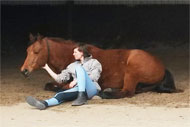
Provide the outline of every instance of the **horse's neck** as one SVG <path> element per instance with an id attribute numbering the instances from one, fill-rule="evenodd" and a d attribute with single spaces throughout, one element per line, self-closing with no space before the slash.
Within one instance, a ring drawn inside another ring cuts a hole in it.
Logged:
<path id="1" fill-rule="evenodd" d="M 62 72 L 60 71 L 66 68 L 70 63 L 74 62 L 74 58 L 72 54 L 73 54 L 73 49 L 76 45 L 76 44 L 69 40 L 70 41 L 56 42 L 50 39 L 48 39 L 49 47 L 49 59 L 48 63 L 53 70 L 57 73 L 58 73 Z M 95 58 L 100 58 L 100 57 L 102 54 L 103 50 L 91 45 L 89 45 L 89 49 L 90 51 L 94 57 Z"/>
<path id="2" fill-rule="evenodd" d="M 104 51 L 103 49 L 98 48 L 94 46 L 90 46 L 90 49 L 89 50 L 93 57 L 97 59 L 101 59 L 100 58 L 102 55 Z"/>
<path id="3" fill-rule="evenodd" d="M 66 68 L 70 63 L 74 61 L 74 59 L 72 55 L 73 53 L 73 49 L 74 45 L 69 44 L 62 42 L 64 43 L 54 42 L 52 40 L 48 40 L 49 44 L 49 53 L 50 51 L 49 61 L 48 63 L 53 70 L 57 73 L 58 73 L 62 72 L 60 71 Z"/>

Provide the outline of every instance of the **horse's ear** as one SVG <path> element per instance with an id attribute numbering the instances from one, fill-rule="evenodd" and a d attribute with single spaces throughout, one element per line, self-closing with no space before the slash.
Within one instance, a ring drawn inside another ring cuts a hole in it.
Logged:
<path id="1" fill-rule="evenodd" d="M 37 35 L 37 39 L 38 41 L 42 40 L 43 36 L 39 33 Z"/>
<path id="2" fill-rule="evenodd" d="M 29 37 L 30 42 L 34 42 L 35 40 L 35 38 L 33 34 L 31 33 L 30 32 Z"/>

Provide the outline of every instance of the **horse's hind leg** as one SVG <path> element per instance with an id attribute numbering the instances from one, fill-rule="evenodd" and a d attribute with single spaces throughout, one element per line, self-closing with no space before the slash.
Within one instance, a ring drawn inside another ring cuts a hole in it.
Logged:
<path id="1" fill-rule="evenodd" d="M 129 74 L 127 72 L 124 78 L 124 84 L 122 89 L 112 89 L 109 91 L 104 91 L 100 93 L 100 96 L 104 99 L 115 99 L 127 97 L 132 97 L 135 93 L 136 86 L 137 84 L 137 80 L 134 79 L 136 78 L 132 78 L 134 77 Z"/>
<path id="2" fill-rule="evenodd" d="M 150 91 L 154 91 L 155 89 L 158 85 L 159 84 L 148 84 L 142 83 L 138 83 L 136 87 L 135 94 L 137 94 Z"/>

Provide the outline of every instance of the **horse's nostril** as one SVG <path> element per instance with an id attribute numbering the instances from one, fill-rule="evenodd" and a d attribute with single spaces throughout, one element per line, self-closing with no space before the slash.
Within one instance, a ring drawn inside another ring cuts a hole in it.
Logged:
<path id="1" fill-rule="evenodd" d="M 28 72 L 28 70 L 26 69 L 24 69 L 24 72 Z"/>
<path id="2" fill-rule="evenodd" d="M 21 73 L 26 77 L 28 77 L 29 73 L 30 72 L 26 69 L 24 69 Z"/>

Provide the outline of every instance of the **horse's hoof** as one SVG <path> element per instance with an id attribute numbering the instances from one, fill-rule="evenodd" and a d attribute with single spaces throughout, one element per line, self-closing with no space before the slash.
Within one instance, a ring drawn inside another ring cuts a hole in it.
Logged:
<path id="1" fill-rule="evenodd" d="M 111 92 L 101 92 L 97 95 L 101 98 L 104 99 L 112 99 L 112 97 Z"/>
<path id="2" fill-rule="evenodd" d="M 113 92 L 112 88 L 107 88 L 102 91 L 104 92 Z"/>
<path id="3" fill-rule="evenodd" d="M 101 97 L 96 95 L 97 96 L 92 97 L 93 100 L 98 100 L 103 99 Z"/>

